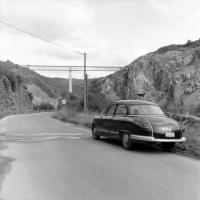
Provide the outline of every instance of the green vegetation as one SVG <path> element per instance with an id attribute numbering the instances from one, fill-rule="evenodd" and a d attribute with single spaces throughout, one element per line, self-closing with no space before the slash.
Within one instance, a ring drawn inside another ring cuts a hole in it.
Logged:
<path id="1" fill-rule="evenodd" d="M 200 157 L 200 119 L 196 117 L 188 115 L 178 114 L 171 114 L 170 118 L 171 117 L 173 118 L 185 127 L 185 130 L 184 135 L 186 138 L 187 139 L 185 143 L 180 144 L 176 144 L 176 147 L 174 151 L 182 154 L 187 155 L 198 157 Z"/>
<path id="2" fill-rule="evenodd" d="M 66 108 L 64 108 L 60 110 L 55 112 L 52 116 L 52 117 L 62 121 L 65 122 L 69 122 L 74 124 L 78 124 L 84 126 L 88 128 L 91 128 L 92 121 L 94 117 L 96 114 L 92 112 L 88 113 L 85 113 L 80 111 L 76 111 Z"/>
<path id="3" fill-rule="evenodd" d="M 10 79 L 16 82 L 16 81 L 21 82 L 23 82 L 25 85 L 34 84 L 40 88 L 45 92 L 47 93 L 49 97 L 53 97 L 54 98 L 59 96 L 63 93 L 67 93 L 66 92 L 68 88 L 68 81 L 67 79 L 59 78 L 49 78 L 41 75 L 27 68 L 22 67 L 19 65 L 15 64 L 10 61 L 5 61 L 7 62 L 0 61 L 0 74 L 4 74 L 6 73 Z M 82 89 L 83 81 L 78 79 L 73 79 L 73 90 L 75 95 L 82 95 Z"/>
<path id="4" fill-rule="evenodd" d="M 63 96 L 66 92 L 68 88 L 68 79 L 52 78 L 45 77 L 27 68 L 22 67 L 9 61 L 4 62 L 0 60 L 0 112 L 2 116 L 9 114 L 16 113 L 25 113 L 34 111 L 45 110 L 50 110 L 54 109 L 58 97 Z M 73 89 L 74 93 L 78 96 L 82 96 L 82 80 L 73 79 Z"/>
<path id="5" fill-rule="evenodd" d="M 111 102 L 111 100 L 105 95 L 101 93 L 102 88 L 101 84 L 101 80 L 99 79 L 93 79 L 90 84 L 88 92 L 88 108 L 90 112 L 97 112 L 99 113 L 102 112 L 105 108 L 109 107 L 108 106 Z M 83 98 L 82 100 L 82 107 L 83 105 Z"/>
<path id="6" fill-rule="evenodd" d="M 88 108 L 89 112 L 87 113 L 83 112 L 83 98 L 81 98 L 72 94 L 70 94 L 62 96 L 63 99 L 67 99 L 67 104 L 63 105 L 62 106 L 62 102 L 58 103 L 57 110 L 52 116 L 52 117 L 60 120 L 66 122 L 70 122 L 75 124 L 79 124 L 89 128 L 91 127 L 92 121 L 95 115 L 100 113 L 108 107 L 108 106 L 111 102 L 112 101 L 105 96 L 105 95 L 101 94 L 101 85 L 99 81 L 99 79 L 95 79 L 91 80 L 90 85 L 88 91 Z"/>
<path id="7" fill-rule="evenodd" d="M 92 80 L 91 80 L 88 91 L 88 108 L 89 112 L 94 112 L 99 113 L 103 111 L 104 109 L 108 107 L 108 106 L 111 102 L 111 100 L 101 93 L 101 86 L 99 83 L 98 79 L 94 79 Z M 64 93 L 63 95 L 62 93 L 61 99 L 66 99 L 67 101 L 67 105 L 62 105 L 61 101 L 58 105 L 58 110 L 60 110 L 64 107 L 70 107 L 73 111 L 78 112 L 76 111 L 80 112 L 83 111 L 84 105 L 83 94 L 81 97 L 73 94 L 67 93 L 69 94 Z"/>
<path id="8" fill-rule="evenodd" d="M 33 110 L 36 111 L 47 111 L 54 110 L 55 109 L 54 105 L 51 104 L 46 102 L 41 102 L 43 103 L 33 105 Z"/>

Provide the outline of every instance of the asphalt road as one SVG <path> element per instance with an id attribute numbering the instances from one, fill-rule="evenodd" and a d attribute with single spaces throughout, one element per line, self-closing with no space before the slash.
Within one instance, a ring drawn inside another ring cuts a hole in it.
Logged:
<path id="1" fill-rule="evenodd" d="M 105 139 L 98 141 L 94 141 L 90 135 L 90 130 L 65 123 L 59 121 L 51 118 L 51 113 L 41 113 L 39 114 L 22 115 L 10 116 L 0 121 L 0 185 L 1 183 L 0 199 L 5 200 L 200 200 L 200 162 L 197 160 L 165 152 L 143 145 L 138 145 L 131 151 L 127 151 L 121 148 L 120 143 Z"/>

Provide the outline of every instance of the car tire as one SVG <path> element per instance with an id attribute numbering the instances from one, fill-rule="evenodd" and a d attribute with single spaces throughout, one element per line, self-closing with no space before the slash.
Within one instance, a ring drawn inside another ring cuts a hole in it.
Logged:
<path id="1" fill-rule="evenodd" d="M 98 140 L 100 139 L 100 135 L 97 135 L 97 130 L 95 126 L 92 128 L 92 133 L 93 139 Z"/>
<path id="2" fill-rule="evenodd" d="M 164 142 L 160 144 L 162 145 L 161 146 L 162 150 L 168 151 L 173 149 L 175 145 L 175 142 L 168 142 L 170 143 L 166 142 L 167 143 Z"/>
<path id="3" fill-rule="evenodd" d="M 122 145 L 124 149 L 129 150 L 132 148 L 132 142 L 129 134 L 127 133 L 122 133 L 121 138 Z"/>

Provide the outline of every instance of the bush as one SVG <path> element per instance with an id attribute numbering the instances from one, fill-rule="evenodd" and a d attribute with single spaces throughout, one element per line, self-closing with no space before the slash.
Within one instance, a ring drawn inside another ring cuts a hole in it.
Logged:
<path id="1" fill-rule="evenodd" d="M 63 94 L 59 99 L 58 97 L 57 104 L 57 110 L 60 110 L 64 108 L 65 109 L 70 108 L 74 108 L 72 109 L 77 111 L 80 110 L 80 98 L 71 93 L 63 93 Z M 62 100 L 64 100 L 64 98 L 67 102 L 67 104 L 62 104 Z"/>
<path id="2" fill-rule="evenodd" d="M 97 112 L 99 113 L 101 112 L 108 107 L 108 106 L 111 102 L 110 100 L 102 95 L 101 94 L 89 93 L 88 98 L 88 107 L 89 111 L 93 112 Z"/>
<path id="3" fill-rule="evenodd" d="M 45 111 L 54 110 L 55 108 L 53 107 L 55 106 L 47 102 L 41 102 L 43 103 L 33 105 L 33 110 L 38 111 Z"/>
<path id="4" fill-rule="evenodd" d="M 177 143 L 176 146 L 175 151 L 181 153 L 181 154 L 190 155 L 198 157 L 200 157 L 200 131 L 199 133 L 200 127 L 200 118 L 194 116 L 181 114 L 168 113 L 168 116 L 174 119 L 180 123 L 185 129 L 184 135 L 186 138 L 186 142 L 184 143 Z"/>

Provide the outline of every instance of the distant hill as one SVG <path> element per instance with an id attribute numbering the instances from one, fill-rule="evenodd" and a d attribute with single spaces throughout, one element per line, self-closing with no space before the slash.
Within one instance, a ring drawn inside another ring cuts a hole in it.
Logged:
<path id="1" fill-rule="evenodd" d="M 160 104 L 164 109 L 173 110 L 189 110 L 200 105 L 200 40 L 195 41 L 189 41 L 185 44 L 181 45 L 171 45 L 163 47 L 154 52 L 145 55 L 140 57 L 119 71 L 106 77 L 101 79 L 101 93 L 112 99 L 145 99 L 154 101 Z"/>
<path id="2" fill-rule="evenodd" d="M 42 102 L 48 102 L 52 104 L 56 103 L 57 98 L 67 93 L 68 89 L 68 80 L 59 78 L 49 78 L 41 75 L 27 68 L 22 67 L 9 61 L 5 62 L 0 61 L 0 111 L 15 111 L 28 110 L 32 109 L 33 104 L 36 104 Z M 73 93 L 78 96 L 82 95 L 83 81 L 77 79 L 73 79 Z"/>

